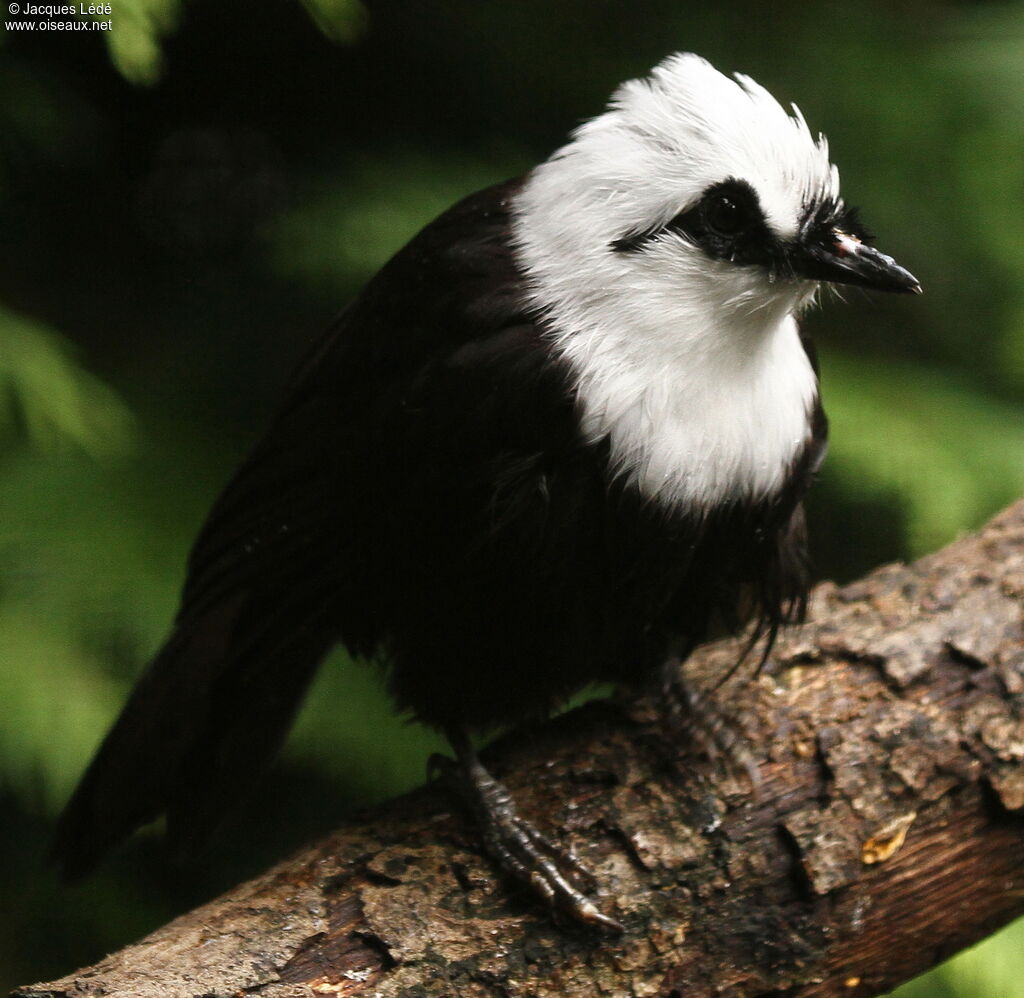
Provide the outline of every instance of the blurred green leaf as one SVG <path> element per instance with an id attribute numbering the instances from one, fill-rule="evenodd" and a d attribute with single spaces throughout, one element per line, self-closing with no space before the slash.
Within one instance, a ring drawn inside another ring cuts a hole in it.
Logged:
<path id="1" fill-rule="evenodd" d="M 8 458 L 0 476 L 0 700 L 0 781 L 51 814 L 66 797 L 88 758 L 123 701 L 126 689 L 166 628 L 173 607 L 188 531 L 194 528 L 194 505 L 159 481 L 144 482 L 144 466 L 131 462 L 97 464 L 84 454 L 23 451 Z"/>
<path id="2" fill-rule="evenodd" d="M 920 556 L 952 540 L 958 533 L 978 526 L 997 509 L 1024 494 L 1024 407 L 995 400 L 954 375 L 915 364 L 879 360 L 866 361 L 826 351 L 822 362 L 824 402 L 831 421 L 829 464 L 852 493 L 898 494 L 909 516 L 910 556 Z"/>
<path id="3" fill-rule="evenodd" d="M 132 440 L 132 420 L 129 411 L 112 390 L 75 363 L 67 345 L 57 333 L 45 326 L 11 312 L 0 306 L 0 434 L 23 433 L 33 448 L 48 451 L 77 447 L 97 457 L 126 452 Z"/>
<path id="4" fill-rule="evenodd" d="M 970 998 L 1024 998 L 1024 976 L 1021 972 L 1021 960 L 1024 953 L 1024 919 L 1019 919 L 977 945 L 963 952 L 934 970 L 902 986 L 890 994 L 892 998 Z"/>
<path id="5" fill-rule="evenodd" d="M 161 40 L 175 29 L 180 13 L 180 0 L 113 0 L 111 15 L 94 15 L 94 20 L 111 20 L 111 30 L 103 32 L 113 64 L 124 77 L 132 83 L 150 85 L 159 80 L 163 67 Z"/>
<path id="6" fill-rule="evenodd" d="M 105 675 L 94 657 L 84 653 L 80 643 L 64 629 L 22 607 L 0 606 L 0 660 L 9 666 L 0 670 L 0 697 L 4 715 L 0 722 L 0 777 L 7 786 L 16 788 L 25 800 L 32 801 L 45 813 L 54 813 L 73 788 L 81 771 L 81 762 L 96 746 L 96 734 L 104 729 L 124 692 Z"/>
<path id="7" fill-rule="evenodd" d="M 125 78 L 135 84 L 152 85 L 161 77 L 163 70 L 162 39 L 175 30 L 181 15 L 181 0 L 115 0 L 111 14 L 91 15 L 96 20 L 111 20 L 111 29 L 104 32 L 112 63 Z M 351 43 L 363 32 L 367 22 L 367 12 L 359 0 L 301 0 L 303 6 L 320 31 L 330 40 L 339 43 Z"/>
<path id="8" fill-rule="evenodd" d="M 368 21 L 367 11 L 359 0 L 302 0 L 303 5 L 321 32 L 332 41 L 342 43 L 350 43 L 356 40 L 366 28 Z"/>

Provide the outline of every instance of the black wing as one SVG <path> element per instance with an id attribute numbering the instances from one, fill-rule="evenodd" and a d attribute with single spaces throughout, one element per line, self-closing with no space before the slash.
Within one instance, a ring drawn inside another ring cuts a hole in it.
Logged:
<path id="1" fill-rule="evenodd" d="M 518 278 L 508 246 L 508 200 L 518 185 L 513 181 L 468 197 L 432 223 L 380 271 L 299 368 L 274 423 L 216 503 L 192 550 L 180 610 L 168 640 L 147 668 L 64 811 L 53 850 L 68 877 L 85 873 L 110 847 L 134 829 L 166 812 L 170 837 L 184 842 L 205 837 L 229 803 L 252 783 L 280 745 L 320 661 L 339 638 L 355 652 L 372 653 L 385 637 L 386 597 L 373 574 L 388 525 L 374 538 L 365 536 L 367 477 L 379 473 L 395 478 L 385 429 L 402 418 L 419 385 L 435 369 L 474 363 L 474 351 L 485 359 L 502 337 L 535 341 L 534 328 L 522 317 Z"/>

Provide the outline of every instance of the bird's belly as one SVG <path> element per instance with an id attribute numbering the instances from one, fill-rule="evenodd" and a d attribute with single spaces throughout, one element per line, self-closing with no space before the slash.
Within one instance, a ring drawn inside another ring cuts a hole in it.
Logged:
<path id="1" fill-rule="evenodd" d="M 723 598 L 721 581 L 691 570 L 696 545 L 690 528 L 671 527 L 638 500 L 627 514 L 620 508 L 610 524 L 607 509 L 599 515 L 581 515 L 575 525 L 563 524 L 555 535 L 513 531 L 511 536 L 492 536 L 485 545 L 449 547 L 444 560 L 423 559 L 401 566 L 391 588 L 401 590 L 389 621 L 390 687 L 400 705 L 412 711 L 420 720 L 442 727 L 462 723 L 481 730 L 526 716 L 544 716 L 588 682 L 638 682 L 664 662 L 673 647 L 700 641 L 706 628 L 710 594 Z"/>

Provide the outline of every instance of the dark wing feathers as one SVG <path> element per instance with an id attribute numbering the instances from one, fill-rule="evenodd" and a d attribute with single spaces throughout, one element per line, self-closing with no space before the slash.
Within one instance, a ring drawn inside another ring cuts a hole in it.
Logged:
<path id="1" fill-rule="evenodd" d="M 387 461 L 374 437 L 376 420 L 387 422 L 430 372 L 470 360 L 475 339 L 524 322 L 512 287 L 516 278 L 506 239 L 509 184 L 474 194 L 432 223 L 383 269 L 299 366 L 272 427 L 218 499 L 195 544 L 173 633 L 147 668 L 61 817 L 53 851 L 68 876 L 82 875 L 119 839 L 166 812 L 171 835 L 186 843 L 204 838 L 230 800 L 249 786 L 280 745 L 318 665 L 349 619 L 345 640 L 353 650 L 371 653 L 381 636 L 365 562 L 373 556 L 364 539 L 351 537 L 344 526 L 362 487 L 358 477 Z"/>

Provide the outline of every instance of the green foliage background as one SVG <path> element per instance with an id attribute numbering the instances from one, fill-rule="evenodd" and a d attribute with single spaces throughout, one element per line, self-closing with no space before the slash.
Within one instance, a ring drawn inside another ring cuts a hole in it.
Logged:
<path id="1" fill-rule="evenodd" d="M 613 86 L 679 48 L 702 52 L 722 69 L 748 72 L 829 134 L 848 198 L 862 205 L 883 246 L 920 276 L 927 295 L 912 301 L 851 293 L 814 316 L 834 446 L 811 513 L 821 574 L 847 579 L 884 560 L 917 556 L 978 525 L 1024 489 L 1024 3 L 835 3 L 625 4 L 602 0 L 404 3 L 332 0 L 255 4 L 234 0 L 113 0 L 113 32 L 6 32 L 0 39 L 0 756 L 0 988 L 61 974 L 131 940 L 327 828 L 344 813 L 418 783 L 435 738 L 393 716 L 373 677 L 338 655 L 323 672 L 284 757 L 262 792 L 276 802 L 253 830 L 242 815 L 208 856 L 177 868 L 153 835 L 141 835 L 84 886 L 60 889 L 43 861 L 52 820 L 174 611 L 188 545 L 218 488 L 265 421 L 289 365 L 367 276 L 424 223 L 464 193 L 521 171 L 553 149 L 576 122 L 598 111 Z M 1024 924 L 1018 924 L 906 989 L 906 995 L 1024 996 Z"/>

